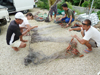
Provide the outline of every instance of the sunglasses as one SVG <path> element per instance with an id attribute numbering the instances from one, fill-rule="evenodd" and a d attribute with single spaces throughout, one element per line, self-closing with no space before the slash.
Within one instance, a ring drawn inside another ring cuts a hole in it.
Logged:
<path id="1" fill-rule="evenodd" d="M 83 25 L 89 25 L 87 24 L 86 24 L 82 22 Z"/>

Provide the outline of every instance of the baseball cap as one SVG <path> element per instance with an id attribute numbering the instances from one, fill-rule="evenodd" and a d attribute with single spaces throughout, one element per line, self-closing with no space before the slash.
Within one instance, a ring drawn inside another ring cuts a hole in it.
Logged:
<path id="1" fill-rule="evenodd" d="M 25 17 L 23 13 L 21 12 L 17 12 L 15 15 L 16 20 L 17 19 L 21 19 L 24 20 Z"/>

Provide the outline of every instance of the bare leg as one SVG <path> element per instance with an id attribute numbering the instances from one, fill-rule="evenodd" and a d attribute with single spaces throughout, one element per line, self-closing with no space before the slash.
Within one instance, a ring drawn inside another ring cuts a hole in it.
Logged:
<path id="1" fill-rule="evenodd" d="M 89 48 L 86 50 L 91 51 L 92 51 L 92 48 L 90 44 L 89 43 L 88 41 L 85 45 Z M 89 53 L 87 51 L 84 52 Z"/>
<path id="2" fill-rule="evenodd" d="M 18 47 L 12 47 L 15 51 L 19 51 L 19 48 L 25 48 L 26 47 L 26 43 L 22 42 L 21 43 L 20 45 L 18 49 Z"/>
<path id="3" fill-rule="evenodd" d="M 20 46 L 18 47 L 21 48 L 25 48 L 26 47 L 26 43 L 25 42 L 21 42 Z"/>
<path id="4" fill-rule="evenodd" d="M 23 40 L 22 36 L 20 36 L 20 40 L 23 42 L 27 42 L 29 40 Z M 20 29 L 21 33 L 23 32 L 23 29 Z"/>
<path id="5" fill-rule="evenodd" d="M 51 19 L 52 22 L 52 15 L 50 15 Z"/>
<path id="6" fill-rule="evenodd" d="M 12 47 L 15 51 L 19 51 L 20 50 L 16 47 Z"/>
<path id="7" fill-rule="evenodd" d="M 56 13 L 54 16 L 54 19 L 56 19 Z"/>

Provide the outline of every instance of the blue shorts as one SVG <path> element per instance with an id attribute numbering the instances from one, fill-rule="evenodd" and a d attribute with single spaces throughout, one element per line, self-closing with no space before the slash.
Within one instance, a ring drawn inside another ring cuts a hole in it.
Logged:
<path id="1" fill-rule="evenodd" d="M 70 20 L 70 18 L 66 17 L 64 18 L 60 21 L 65 21 L 67 24 Z M 75 21 L 74 20 L 73 17 L 71 22 Z"/>

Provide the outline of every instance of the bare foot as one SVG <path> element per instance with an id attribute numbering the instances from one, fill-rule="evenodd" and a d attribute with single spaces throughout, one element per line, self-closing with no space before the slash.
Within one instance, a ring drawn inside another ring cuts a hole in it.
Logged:
<path id="1" fill-rule="evenodd" d="M 19 51 L 20 50 L 16 47 L 12 47 L 15 51 Z"/>
<path id="2" fill-rule="evenodd" d="M 59 25 L 62 25 L 62 23 L 59 23 Z"/>
<path id="3" fill-rule="evenodd" d="M 28 42 L 28 40 L 20 40 L 23 42 Z"/>
<path id="4" fill-rule="evenodd" d="M 87 53 L 91 52 L 93 50 L 89 49 L 85 49 L 84 52 Z"/>
<path id="5" fill-rule="evenodd" d="M 52 19 L 52 17 L 50 21 L 54 20 Z"/>
<path id="6" fill-rule="evenodd" d="M 70 25 L 67 25 L 63 28 L 66 28 Z"/>

